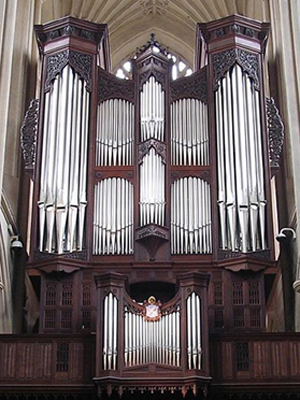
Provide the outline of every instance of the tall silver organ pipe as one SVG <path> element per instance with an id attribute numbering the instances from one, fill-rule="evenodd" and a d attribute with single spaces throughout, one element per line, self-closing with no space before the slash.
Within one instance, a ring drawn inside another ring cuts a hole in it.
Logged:
<path id="1" fill-rule="evenodd" d="M 157 82 L 152 75 L 143 85 L 142 90 L 140 94 L 140 106 L 141 128 L 141 141 L 144 141 L 148 139 L 156 139 L 164 142 L 165 131 L 164 133 L 165 125 L 165 94 L 162 89 L 161 84 Z"/>
<path id="2" fill-rule="evenodd" d="M 86 187 L 87 183 L 87 164 L 89 112 L 89 106 L 90 96 L 85 87 L 84 81 L 80 79 L 78 74 L 74 72 L 70 66 L 65 66 L 60 75 L 57 75 L 51 86 L 50 91 L 45 94 L 45 104 L 40 186 L 40 191 L 38 203 L 39 213 L 39 251 L 64 253 L 83 249 L 85 217 L 87 201 Z"/>
<path id="3" fill-rule="evenodd" d="M 187 298 L 187 353 L 188 369 L 201 369 L 202 365 L 202 350 L 201 327 L 201 301 L 199 296 L 194 292 Z"/>
<path id="4" fill-rule="evenodd" d="M 261 250 L 267 248 L 266 237 L 266 220 L 265 215 L 267 203 L 265 193 L 261 122 L 259 93 L 255 89 L 249 76 L 236 64 L 219 83 L 219 87 L 215 94 L 217 145 L 218 180 L 218 198 L 220 229 L 220 243 L 222 249 L 238 250 L 243 252 Z"/>
<path id="5" fill-rule="evenodd" d="M 118 301 L 116 297 L 110 292 L 104 299 L 104 317 L 103 340 L 103 370 L 117 370 L 117 351 L 118 347 L 117 343 L 118 321 Z"/>
<path id="6" fill-rule="evenodd" d="M 200 100 L 187 98 L 189 99 L 181 99 L 176 101 L 171 104 L 171 161 L 172 165 L 186 165 L 190 166 L 195 165 L 209 165 L 209 144 L 208 121 L 207 105 Z"/>
<path id="7" fill-rule="evenodd" d="M 202 179 L 193 177 L 187 177 L 176 180 L 171 187 L 171 250 L 172 254 L 200 254 L 211 253 L 212 249 L 211 216 L 211 192 L 210 185 Z"/>
<path id="8" fill-rule="evenodd" d="M 165 166 L 160 155 L 156 153 L 155 149 L 151 148 L 148 154 L 146 154 L 140 167 L 140 225 L 142 226 L 153 223 L 161 225 L 164 225 L 165 221 Z"/>
<path id="9" fill-rule="evenodd" d="M 93 228 L 93 254 L 98 255 L 113 254 L 111 255 L 122 254 L 131 254 L 133 251 L 133 221 L 134 217 L 133 208 L 133 184 L 122 178 L 109 178 L 98 182 L 94 189 L 94 205 Z"/>
<path id="10" fill-rule="evenodd" d="M 96 150 L 96 166 L 103 166 L 132 165 L 133 161 L 134 119 L 134 107 L 132 103 L 125 100 L 117 99 L 105 100 L 98 107 Z"/>
<path id="11" fill-rule="evenodd" d="M 179 367 L 180 365 L 180 311 L 179 306 L 172 312 L 168 314 L 162 315 L 158 321 L 146 321 L 142 315 L 133 313 L 127 305 L 125 308 L 125 320 L 124 327 L 125 331 L 124 344 L 124 354 L 125 366 L 128 367 L 151 363 L 156 363 Z"/>

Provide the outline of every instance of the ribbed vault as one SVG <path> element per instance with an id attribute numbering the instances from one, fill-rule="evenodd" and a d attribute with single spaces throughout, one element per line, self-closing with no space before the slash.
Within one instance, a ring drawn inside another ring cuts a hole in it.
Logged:
<path id="1" fill-rule="evenodd" d="M 41 10 L 40 16 L 35 23 L 44 23 L 68 15 L 99 23 L 107 23 L 109 28 L 112 60 L 112 66 L 115 67 L 138 47 L 144 44 L 148 39 L 151 32 L 156 33 L 156 39 L 177 53 L 182 55 L 192 66 L 194 59 L 195 27 L 197 22 L 203 22 L 224 17 L 235 13 L 261 20 L 265 19 L 264 14 L 265 0 L 133 0 L 40 0 Z"/>

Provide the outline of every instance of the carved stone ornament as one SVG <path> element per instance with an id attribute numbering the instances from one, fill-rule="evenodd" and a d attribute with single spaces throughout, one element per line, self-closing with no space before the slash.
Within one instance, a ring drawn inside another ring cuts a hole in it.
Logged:
<path id="1" fill-rule="evenodd" d="M 253 85 L 256 90 L 260 90 L 259 73 L 259 64 L 258 55 L 239 49 L 233 49 L 224 52 L 213 55 L 213 89 L 217 90 L 219 86 L 219 80 L 223 78 L 228 70 L 237 62 L 241 67 L 253 80 Z"/>
<path id="2" fill-rule="evenodd" d="M 45 92 L 50 91 L 51 83 L 57 75 L 61 73 L 62 69 L 69 64 L 79 75 L 86 83 L 86 89 L 90 92 L 92 89 L 92 56 L 87 54 L 77 52 L 68 50 L 67 50 L 51 55 L 46 58 L 46 73 L 45 88 Z"/>
<path id="3" fill-rule="evenodd" d="M 161 156 L 162 160 L 162 162 L 166 164 L 166 156 L 167 158 L 166 151 L 166 145 L 154 139 L 150 139 L 146 141 L 139 145 L 138 152 L 138 164 L 142 163 L 144 156 L 149 152 L 150 148 L 154 148 L 157 154 Z"/>
<path id="4" fill-rule="evenodd" d="M 98 83 L 98 103 L 109 99 L 118 98 L 124 99 L 133 102 L 134 98 L 134 88 L 133 81 L 126 80 L 122 80 L 112 75 L 111 76 L 103 72 L 99 68 Z"/>
<path id="5" fill-rule="evenodd" d="M 170 86 L 170 96 L 172 101 L 182 98 L 195 98 L 200 100 L 207 104 L 207 68 L 205 67 L 199 71 L 195 73 L 190 76 L 179 79 L 172 82 Z"/>
<path id="6" fill-rule="evenodd" d="M 31 176 L 35 167 L 36 157 L 36 145 L 38 125 L 39 113 L 39 99 L 33 99 L 30 103 L 29 107 L 26 113 L 21 130 L 21 144 L 25 166 L 25 171 L 30 173 Z"/>
<path id="7" fill-rule="evenodd" d="M 143 316 L 145 321 L 149 321 L 153 322 L 158 321 L 161 317 L 161 303 L 158 299 L 158 302 L 154 296 L 150 296 L 148 299 L 143 302 Z"/>
<path id="8" fill-rule="evenodd" d="M 284 125 L 280 116 L 278 108 L 276 106 L 273 98 L 266 98 L 267 125 L 269 141 L 269 155 L 270 163 L 271 167 L 275 168 L 279 168 L 280 164 L 279 163 L 281 155 L 284 142 Z"/>

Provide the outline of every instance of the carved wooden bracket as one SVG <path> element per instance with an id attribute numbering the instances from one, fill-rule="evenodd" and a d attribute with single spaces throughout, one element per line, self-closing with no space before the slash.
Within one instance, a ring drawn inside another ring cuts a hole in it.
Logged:
<path id="1" fill-rule="evenodd" d="M 138 163 L 141 164 L 145 155 L 149 152 L 150 148 L 152 147 L 155 149 L 156 153 L 160 155 L 162 159 L 162 162 L 166 164 L 166 145 L 154 139 L 150 139 L 146 141 L 139 145 L 138 152 Z"/>
<path id="2" fill-rule="evenodd" d="M 183 98 L 195 98 L 200 100 L 207 104 L 207 67 L 205 67 L 190 76 L 177 79 L 170 84 L 170 96 L 172 101 Z"/>
<path id="3" fill-rule="evenodd" d="M 243 70 L 253 79 L 253 85 L 256 90 L 260 90 L 259 73 L 259 66 L 258 55 L 253 53 L 248 52 L 240 49 L 233 49 L 221 53 L 213 54 L 213 89 L 217 90 L 219 86 L 219 80 L 223 78 L 228 70 L 236 63 L 240 65 Z"/>
<path id="4" fill-rule="evenodd" d="M 284 125 L 278 110 L 276 106 L 273 98 L 266 98 L 266 103 L 267 125 L 269 141 L 269 154 L 270 164 L 272 171 L 272 177 L 281 165 L 279 163 L 281 155 L 284 142 Z"/>
<path id="5" fill-rule="evenodd" d="M 25 166 L 25 170 L 32 178 L 35 166 L 36 158 L 36 146 L 38 125 L 39 113 L 39 99 L 33 99 L 30 103 L 29 107 L 26 113 L 21 130 L 21 144 Z"/>
<path id="6" fill-rule="evenodd" d="M 115 76 L 104 71 L 99 68 L 98 71 L 98 103 L 110 99 L 118 98 L 126 100 L 133 102 L 134 100 L 134 86 L 133 81 L 127 80 L 121 80 Z"/>
<path id="7" fill-rule="evenodd" d="M 165 242 L 169 240 L 169 233 L 167 228 L 153 224 L 150 224 L 145 226 L 141 227 L 136 230 L 136 240 L 140 242 L 148 251 L 150 257 L 150 261 L 155 261 L 155 255 L 159 247 Z"/>
<path id="8" fill-rule="evenodd" d="M 69 50 L 63 51 L 46 57 L 46 71 L 45 88 L 45 92 L 49 91 L 51 86 L 51 82 L 55 79 L 56 75 L 60 74 L 62 70 L 65 66 L 69 64 L 79 75 L 86 83 L 86 88 L 89 93 L 92 89 L 92 56 L 88 54 L 81 53 Z"/>

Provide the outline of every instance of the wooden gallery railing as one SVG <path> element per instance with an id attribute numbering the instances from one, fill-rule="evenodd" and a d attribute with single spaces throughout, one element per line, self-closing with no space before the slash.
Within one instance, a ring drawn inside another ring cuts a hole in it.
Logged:
<path id="1" fill-rule="evenodd" d="M 52 335 L 28 334 L 2 334 L 0 338 L 0 393 L 9 393 L 19 391 L 26 393 L 33 391 L 45 391 L 49 386 L 54 390 L 68 391 L 68 387 L 72 387 L 73 392 L 82 391 L 94 392 L 94 386 L 92 380 L 94 373 L 95 335 L 63 334 Z"/>
<path id="2" fill-rule="evenodd" d="M 207 296 L 208 275 L 196 273 L 182 274 L 178 280 L 178 291 L 174 298 L 165 304 L 161 304 L 153 298 L 140 304 L 131 299 L 126 290 L 126 276 L 114 273 L 109 273 L 97 277 L 98 299 L 98 318 L 96 364 L 96 373 L 95 382 L 100 392 L 104 389 L 110 394 L 115 388 L 120 394 L 125 390 L 138 390 L 143 391 L 150 390 L 171 391 L 180 390 L 184 393 L 191 388 L 196 394 L 199 388 L 205 390 L 210 380 L 208 368 Z"/>

